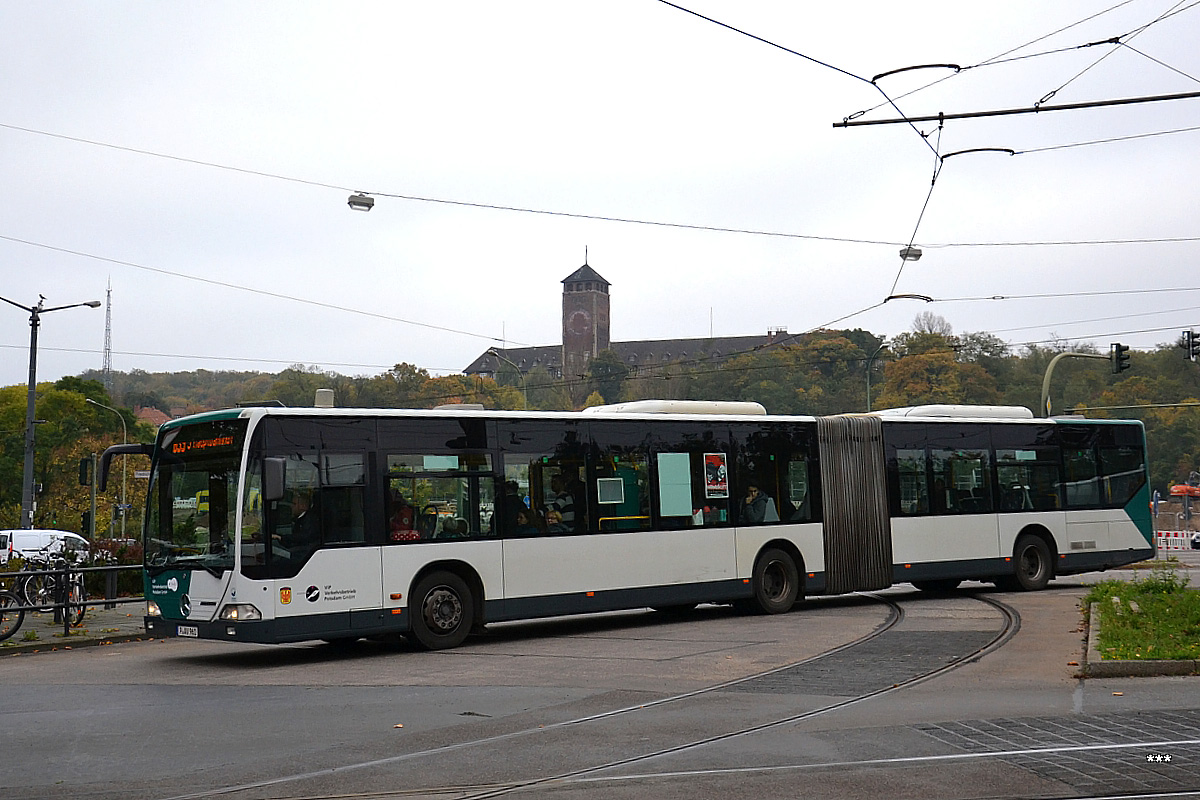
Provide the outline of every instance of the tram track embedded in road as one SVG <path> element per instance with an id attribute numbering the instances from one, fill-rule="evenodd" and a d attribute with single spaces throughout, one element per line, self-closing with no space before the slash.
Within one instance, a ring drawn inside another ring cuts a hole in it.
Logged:
<path id="1" fill-rule="evenodd" d="M 436 794 L 454 793 L 462 800 L 480 800 L 557 784 L 763 732 L 841 710 L 931 679 L 979 659 L 1003 646 L 1020 629 L 1020 616 L 1011 606 L 989 597 L 966 593 L 955 596 L 979 601 L 999 611 L 1003 624 L 985 643 L 933 669 L 926 669 L 887 685 L 811 709 L 647 752 L 523 781 L 511 781 L 495 784 L 470 784 L 366 793 L 364 797 L 402 796 L 415 793 Z M 818 654 L 788 664 L 686 692 L 561 721 L 372 760 L 173 796 L 168 800 L 191 800 L 219 796 L 225 797 L 307 780 L 326 779 L 340 774 L 451 754 L 465 750 L 576 727 L 677 703 L 722 691 L 736 690 L 753 682 L 771 678 L 833 658 L 846 656 L 896 629 L 905 618 L 904 606 L 888 596 L 864 591 L 861 596 L 888 606 L 888 617 L 867 634 Z M 315 800 L 332 796 L 325 794 L 288 795 L 289 800 Z"/>

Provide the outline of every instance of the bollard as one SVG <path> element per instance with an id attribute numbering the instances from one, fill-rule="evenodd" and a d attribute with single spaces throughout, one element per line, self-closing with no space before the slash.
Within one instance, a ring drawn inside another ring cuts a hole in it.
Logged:
<path id="1" fill-rule="evenodd" d="M 117 595 L 117 574 L 115 570 L 111 570 L 106 572 L 104 576 L 105 584 L 105 599 L 108 600 L 114 599 Z M 103 609 L 112 609 L 116 608 L 117 604 L 113 603 L 105 603 Z"/>
<path id="2" fill-rule="evenodd" d="M 64 572 L 59 574 L 55 582 L 55 591 L 53 599 L 54 604 L 53 613 L 53 624 L 64 623 L 64 633 L 69 632 L 69 614 L 65 613 L 64 604 L 68 596 L 67 585 L 68 575 Z"/>

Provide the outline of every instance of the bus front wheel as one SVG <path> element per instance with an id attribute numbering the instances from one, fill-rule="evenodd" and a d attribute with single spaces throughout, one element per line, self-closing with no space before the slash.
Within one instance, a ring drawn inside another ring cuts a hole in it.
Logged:
<path id="1" fill-rule="evenodd" d="M 1052 576 L 1052 561 L 1050 551 L 1045 541 L 1036 536 L 1023 535 L 1018 538 L 1014 548 L 1013 567 L 1013 574 L 1004 578 L 1000 583 L 1001 588 L 1012 590 L 1034 591 L 1044 589 L 1048 584 Z"/>
<path id="2" fill-rule="evenodd" d="M 470 590 L 465 581 L 454 573 L 439 571 L 425 576 L 416 585 L 412 594 L 414 604 L 410 605 L 411 617 L 411 638 L 420 646 L 430 651 L 455 647 L 462 643 L 470 632 L 474 623 L 474 605 Z"/>
<path id="3" fill-rule="evenodd" d="M 788 611 L 793 607 L 800 597 L 800 574 L 795 562 L 789 554 L 782 550 L 773 548 L 763 552 L 755 563 L 752 582 L 754 595 L 743 607 L 755 613 L 776 614 Z"/>

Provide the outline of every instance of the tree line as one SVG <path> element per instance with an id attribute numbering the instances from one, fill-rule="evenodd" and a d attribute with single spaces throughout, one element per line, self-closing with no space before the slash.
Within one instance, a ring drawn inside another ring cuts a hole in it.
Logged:
<path id="1" fill-rule="evenodd" d="M 909 331 L 888 340 L 862 329 L 816 331 L 737 354 L 709 357 L 702 347 L 688 359 L 650 366 L 627 365 L 614 351 L 598 352 L 584 374 L 556 377 L 540 367 L 523 374 L 508 365 L 492 379 L 462 374 L 439 376 L 405 362 L 374 376 L 348 376 L 299 363 L 278 373 L 219 371 L 113 373 L 111 395 L 95 371 L 38 386 L 35 482 L 41 485 L 34 525 L 78 531 L 91 494 L 78 481 L 78 460 L 120 441 L 121 425 L 115 414 L 84 402 L 88 397 L 119 410 L 133 441 L 152 441 L 155 426 L 138 421 L 134 409 L 157 409 L 170 416 L 260 402 L 311 407 L 317 389 L 333 389 L 337 406 L 371 408 L 430 408 L 445 404 L 476 403 L 492 409 L 572 410 L 598 404 L 643 399 L 743 400 L 760 402 L 772 414 L 825 415 L 922 404 L 1020 405 L 1039 411 L 1043 377 L 1052 358 L 1064 351 L 1102 354 L 1094 344 L 1063 341 L 1014 351 L 989 332 L 955 333 L 941 317 L 922 313 Z M 1170 484 L 1185 482 L 1196 469 L 1200 442 L 1200 369 L 1175 344 L 1132 353 L 1131 370 L 1114 374 L 1103 359 L 1065 359 L 1056 366 L 1048 395 L 1056 414 L 1083 410 L 1089 417 L 1138 418 L 1146 425 L 1152 487 L 1166 495 Z M 19 520 L 23 459 L 26 386 L 0 388 L 0 527 L 15 527 Z M 118 487 L 113 481 L 98 499 L 97 534 L 106 535 L 114 526 Z M 127 481 L 127 502 L 134 507 L 125 529 L 138 531 L 145 490 L 145 479 Z"/>

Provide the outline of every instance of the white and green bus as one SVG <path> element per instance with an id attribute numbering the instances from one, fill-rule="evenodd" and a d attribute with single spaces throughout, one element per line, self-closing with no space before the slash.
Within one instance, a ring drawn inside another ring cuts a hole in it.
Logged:
<path id="1" fill-rule="evenodd" d="M 153 458 L 144 529 L 146 628 L 153 635 L 259 642 L 331 641 L 397 633 L 428 649 L 454 647 L 488 622 L 646 607 L 672 610 L 717 602 L 759 613 L 786 612 L 807 595 L 848 593 L 908 582 L 924 590 L 949 591 L 965 580 L 983 580 L 1013 589 L 1038 590 L 1054 577 L 1129 564 L 1153 556 L 1144 432 L 1140 422 L 1033 417 L 1027 408 L 932 406 L 830 417 L 771 416 L 754 403 L 642 401 L 581 412 L 500 412 L 459 406 L 426 411 L 256 407 L 199 414 L 164 423 L 154 445 L 117 446 L 105 452 L 104 469 L 116 453 L 142 452 Z"/>

